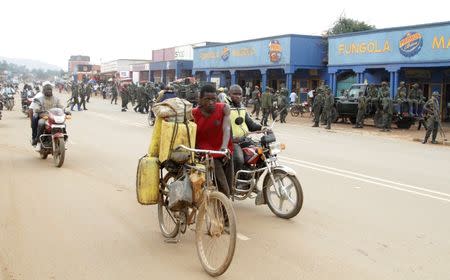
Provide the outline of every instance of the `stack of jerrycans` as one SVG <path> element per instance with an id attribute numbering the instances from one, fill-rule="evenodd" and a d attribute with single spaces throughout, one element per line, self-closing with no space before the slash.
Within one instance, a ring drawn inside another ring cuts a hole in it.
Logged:
<path id="1" fill-rule="evenodd" d="M 155 123 L 154 130 L 151 139 L 147 155 L 139 159 L 136 181 L 137 199 L 140 204 L 147 205 L 157 204 L 159 195 L 160 173 L 160 167 L 169 159 L 171 159 L 172 152 L 177 146 L 182 145 L 195 148 L 196 130 L 196 123 L 188 121 L 184 122 L 167 121 L 160 117 L 157 117 Z"/>

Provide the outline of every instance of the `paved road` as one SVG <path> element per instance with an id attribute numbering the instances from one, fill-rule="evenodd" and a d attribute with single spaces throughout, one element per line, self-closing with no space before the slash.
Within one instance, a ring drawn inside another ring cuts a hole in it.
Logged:
<path id="1" fill-rule="evenodd" d="M 283 162 L 295 169 L 303 186 L 305 197 L 304 207 L 298 216 L 288 221 L 276 218 L 266 206 L 255 207 L 253 201 L 235 202 L 239 236 L 236 253 L 231 267 L 221 279 L 450 279 L 450 222 L 450 151 L 448 147 L 421 144 L 346 131 L 328 131 L 295 124 L 275 126 L 277 137 L 288 145 L 281 158 Z M 119 108 L 94 97 L 85 112 L 75 112 L 68 124 L 70 136 L 65 165 L 60 169 L 54 168 L 51 158 L 42 161 L 29 144 L 29 123 L 19 111 L 5 112 L 0 124 L 0 279 L 151 279 L 208 279 L 197 258 L 193 232 L 189 231 L 179 244 L 166 244 L 159 231 L 156 207 L 139 205 L 136 201 L 134 184 L 137 159 L 146 153 L 152 129 L 147 126 L 145 116 L 131 112 L 122 113 Z"/>

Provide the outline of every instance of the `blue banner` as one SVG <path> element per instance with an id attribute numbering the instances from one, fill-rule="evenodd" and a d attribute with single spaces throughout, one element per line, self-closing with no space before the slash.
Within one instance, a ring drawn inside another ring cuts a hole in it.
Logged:
<path id="1" fill-rule="evenodd" d="M 373 32 L 339 37 L 329 38 L 329 66 L 352 65 L 370 64 L 407 63 L 448 62 L 450 59 L 450 23 L 442 23 L 433 25 L 414 28 L 410 27 L 392 30 L 381 30 L 378 32 Z"/>
<path id="2" fill-rule="evenodd" d="M 223 44 L 217 46 L 194 48 L 194 63 L 193 68 L 198 69 L 202 68 L 206 69 L 217 68 L 233 68 L 257 66 L 267 66 L 285 64 L 290 64 L 290 47 L 291 37 L 275 37 L 264 39 L 239 43 Z"/>

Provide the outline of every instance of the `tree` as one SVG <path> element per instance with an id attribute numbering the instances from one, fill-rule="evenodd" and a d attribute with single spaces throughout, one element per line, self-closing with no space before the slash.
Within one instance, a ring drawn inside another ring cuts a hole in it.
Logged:
<path id="1" fill-rule="evenodd" d="M 336 35 L 345 33 L 356 32 L 371 30 L 372 30 L 376 29 L 374 25 L 370 25 L 362 21 L 360 21 L 345 17 L 345 16 L 341 15 L 331 28 L 327 30 L 325 35 L 329 36 L 332 35 Z"/>

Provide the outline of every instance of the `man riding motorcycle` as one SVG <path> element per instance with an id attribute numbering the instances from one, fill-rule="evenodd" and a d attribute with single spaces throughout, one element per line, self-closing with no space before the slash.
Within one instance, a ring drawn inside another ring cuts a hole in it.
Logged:
<path id="1" fill-rule="evenodd" d="M 33 132 L 34 137 L 32 141 L 32 145 L 35 146 L 36 144 L 36 151 L 40 151 L 41 147 L 41 143 L 39 142 L 39 138 L 42 134 L 44 130 L 45 126 L 45 119 L 43 118 L 48 110 L 52 108 L 59 108 L 63 109 L 64 108 L 57 97 L 53 95 L 52 90 L 54 89 L 50 83 L 45 83 L 43 86 L 43 96 L 38 97 L 34 98 L 34 99 L 30 107 L 33 111 L 33 116 L 31 119 L 32 123 L 31 124 Z"/>
<path id="2" fill-rule="evenodd" d="M 231 110 L 230 114 L 230 118 L 231 122 L 234 151 L 233 158 L 235 171 L 242 170 L 244 163 L 244 157 L 242 149 L 239 144 L 243 139 L 247 136 L 248 132 L 258 131 L 262 129 L 261 125 L 253 121 L 249 115 L 246 110 L 242 105 L 242 96 L 243 92 L 242 88 L 238 85 L 232 85 L 229 90 L 230 97 L 226 99 L 226 100 L 229 105 Z"/>

